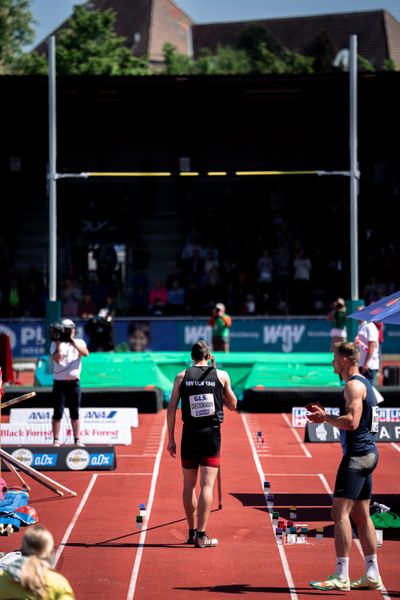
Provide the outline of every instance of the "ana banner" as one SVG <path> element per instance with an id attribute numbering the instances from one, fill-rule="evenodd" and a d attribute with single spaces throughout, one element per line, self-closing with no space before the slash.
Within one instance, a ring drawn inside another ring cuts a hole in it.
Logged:
<path id="1" fill-rule="evenodd" d="M 117 426 L 128 424 L 130 427 L 137 428 L 139 425 L 138 408 L 85 408 L 81 407 L 79 412 L 80 422 L 81 426 L 92 425 L 105 424 Z M 10 424 L 22 423 L 26 425 L 38 424 L 50 424 L 52 420 L 54 408 L 14 408 L 10 410 Z M 63 420 L 68 428 L 69 425 L 69 409 L 66 407 Z"/>

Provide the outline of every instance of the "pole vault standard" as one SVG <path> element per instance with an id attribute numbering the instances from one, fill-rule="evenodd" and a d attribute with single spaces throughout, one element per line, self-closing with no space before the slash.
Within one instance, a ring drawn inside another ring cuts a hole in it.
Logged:
<path id="1" fill-rule="evenodd" d="M 300 171 L 235 171 L 235 176 L 248 176 L 301 175 L 342 176 L 349 177 L 350 183 L 350 254 L 351 276 L 351 295 L 350 306 L 352 313 L 359 303 L 358 274 L 358 193 L 360 173 L 358 168 L 357 143 L 357 36 L 353 34 L 350 38 L 349 63 L 349 79 L 350 83 L 349 92 L 350 116 L 349 130 L 350 154 L 350 171 L 328 171 L 322 170 Z M 97 172 L 57 173 L 56 160 L 56 90 L 55 81 L 56 73 L 55 50 L 55 36 L 50 36 L 48 44 L 49 78 L 49 167 L 48 171 L 49 201 L 49 298 L 48 313 L 52 304 L 57 304 L 56 286 L 57 276 L 57 247 L 56 183 L 58 179 L 76 178 L 119 177 L 171 177 L 173 173 L 168 171 L 152 172 Z M 179 177 L 195 177 L 200 174 L 196 172 L 180 172 Z M 207 176 L 227 176 L 225 171 L 207 172 Z"/>

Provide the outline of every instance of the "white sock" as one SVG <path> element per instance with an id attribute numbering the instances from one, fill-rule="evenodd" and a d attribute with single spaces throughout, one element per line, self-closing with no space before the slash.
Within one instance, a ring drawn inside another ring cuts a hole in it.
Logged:
<path id="1" fill-rule="evenodd" d="M 349 576 L 349 557 L 336 557 L 336 574 L 339 578 L 343 580 L 347 580 Z"/>
<path id="2" fill-rule="evenodd" d="M 370 578 L 376 580 L 378 579 L 380 575 L 377 560 L 377 554 L 373 554 L 371 555 L 365 556 L 366 575 Z"/>

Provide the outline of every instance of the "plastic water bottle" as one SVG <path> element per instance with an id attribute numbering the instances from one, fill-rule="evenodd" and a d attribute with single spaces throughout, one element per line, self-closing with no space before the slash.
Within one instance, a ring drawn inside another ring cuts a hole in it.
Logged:
<path id="1" fill-rule="evenodd" d="M 277 527 L 276 530 L 276 538 L 277 544 L 283 545 L 283 532 L 282 528 Z"/>
<path id="2" fill-rule="evenodd" d="M 297 534 L 296 529 L 295 527 L 291 527 L 289 531 L 288 540 L 287 544 L 296 544 L 297 542 Z"/>
<path id="3" fill-rule="evenodd" d="M 381 547 L 383 543 L 383 530 L 381 529 L 376 529 L 376 535 L 377 543 L 377 547 Z"/>
<path id="4" fill-rule="evenodd" d="M 307 543 L 308 533 L 308 528 L 306 527 L 301 527 L 300 530 L 300 535 L 298 541 L 298 543 Z"/>

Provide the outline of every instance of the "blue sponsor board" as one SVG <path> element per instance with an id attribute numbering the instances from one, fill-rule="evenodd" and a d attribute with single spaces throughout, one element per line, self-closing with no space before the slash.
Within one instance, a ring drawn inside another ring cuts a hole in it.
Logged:
<path id="1" fill-rule="evenodd" d="M 331 343 L 330 338 L 330 322 L 323 317 L 290 319 L 272 318 L 249 318 L 233 317 L 233 324 L 231 330 L 231 350 L 235 352 L 282 352 L 286 353 L 297 352 L 329 352 Z M 191 319 L 142 320 L 150 329 L 148 351 L 178 351 L 189 350 L 193 344 L 201 338 L 211 342 L 211 329 L 208 325 L 207 318 Z M 45 353 L 46 332 L 44 321 L 39 319 L 22 320 L 0 320 L 0 331 L 9 335 L 13 357 L 26 359 L 42 357 Z M 387 324 L 384 329 L 384 340 L 382 352 L 388 354 L 398 354 L 400 339 L 400 327 Z M 129 324 L 133 322 L 138 323 L 138 319 L 116 319 L 114 323 L 115 342 L 117 346 L 127 341 Z M 88 340 L 84 330 L 84 321 L 77 320 L 77 336 Z"/>
<path id="2" fill-rule="evenodd" d="M 65 446 L 59 448 L 44 446 L 5 446 L 2 448 L 15 458 L 38 471 L 79 471 L 116 470 L 116 456 L 114 446 L 87 446 L 83 447 Z M 8 470 L 7 465 L 4 463 L 4 470 Z"/>

